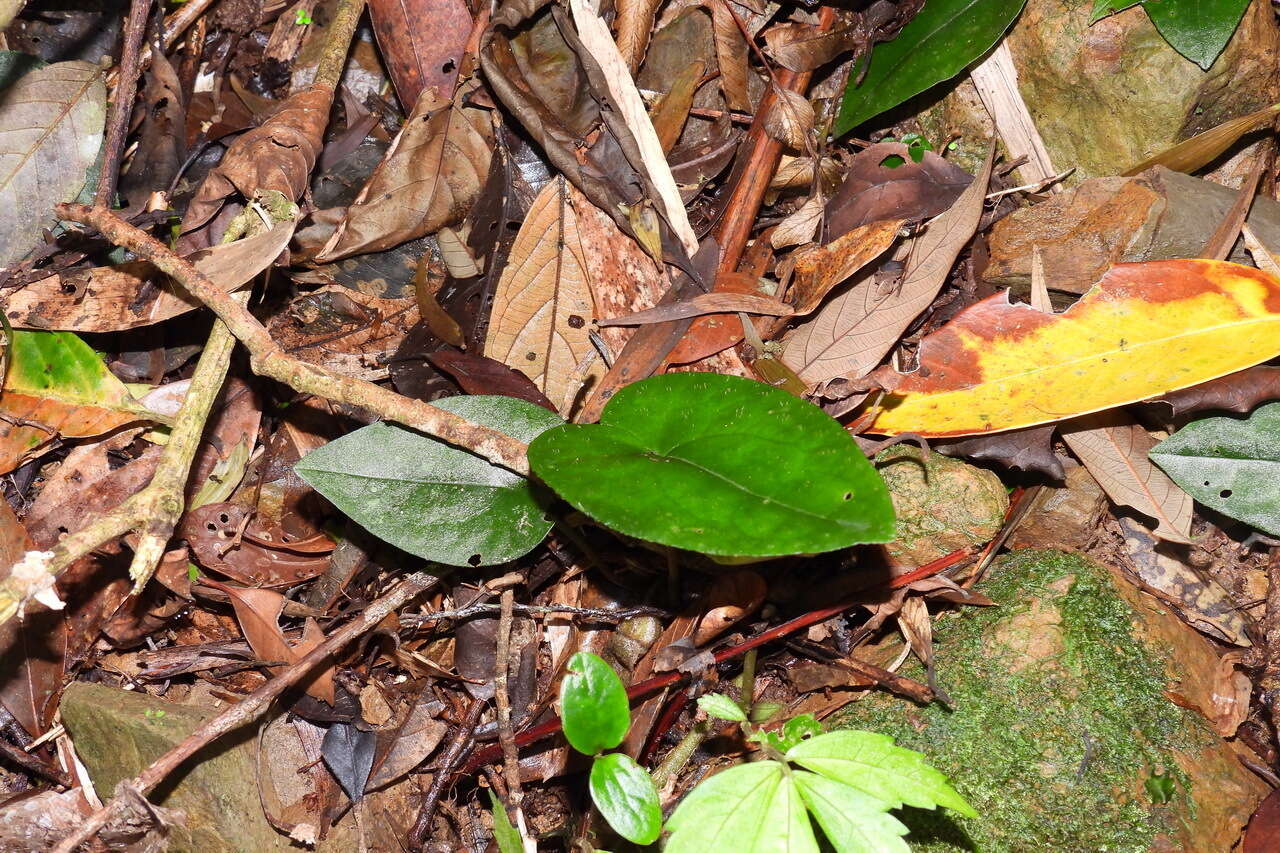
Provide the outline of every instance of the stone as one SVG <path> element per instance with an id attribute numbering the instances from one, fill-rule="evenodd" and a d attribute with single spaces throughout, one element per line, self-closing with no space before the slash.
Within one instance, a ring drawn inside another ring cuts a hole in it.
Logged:
<path id="1" fill-rule="evenodd" d="M 1178 693 L 1182 704 L 1208 709 L 1217 654 L 1206 640 L 1112 570 L 1079 555 L 1047 550 L 1022 550 L 998 560 L 980 590 L 996 602 L 996 607 L 969 608 L 938 620 L 934 628 L 936 680 L 953 704 L 918 706 L 884 693 L 873 693 L 840 716 L 839 725 L 891 734 L 899 745 L 924 752 L 980 814 L 973 820 L 913 808 L 900 815 L 911 828 L 910 844 L 916 851 L 1129 851 L 1219 853 L 1229 851 L 1268 787 L 1239 763 L 1230 746 L 1216 735 L 1201 715 L 1172 703 L 1165 691 Z M 1165 803 L 1151 792 L 1172 783 L 1172 794 Z M 922 679 L 922 667 L 912 664 L 900 674 Z"/>

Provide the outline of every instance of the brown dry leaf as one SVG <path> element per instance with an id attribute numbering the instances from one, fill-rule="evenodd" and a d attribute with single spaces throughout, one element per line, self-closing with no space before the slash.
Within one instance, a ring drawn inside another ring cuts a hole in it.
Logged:
<path id="1" fill-rule="evenodd" d="M 1211 721 L 1219 735 L 1227 738 L 1234 737 L 1238 728 L 1249 715 L 1252 690 L 1252 683 L 1246 674 L 1237 668 L 1243 665 L 1243 655 L 1236 650 L 1222 656 L 1215 674 L 1212 696 L 1213 703 Z"/>
<path id="2" fill-rule="evenodd" d="M 85 332 L 120 331 L 154 324 L 200 308 L 202 304 L 180 289 L 147 262 L 131 262 L 116 266 L 95 268 L 76 273 L 65 273 L 41 279 L 9 294 L 3 309 L 14 327 Z M 297 222 L 291 221 L 279 222 L 269 230 L 244 239 L 195 252 L 187 258 L 218 287 L 228 292 L 238 289 L 270 266 L 287 247 Z"/>
<path id="3" fill-rule="evenodd" d="M 708 358 L 733 346 L 743 339 L 744 333 L 740 319 L 733 315 L 713 315 L 696 319 L 666 358 L 669 364 L 689 364 Z M 750 295 L 763 295 L 760 279 L 750 273 L 728 272 L 717 275 L 714 292 Z"/>
<path id="4" fill-rule="evenodd" d="M 492 152 L 488 113 L 438 95 L 434 89 L 425 90 L 398 135 L 330 239 L 316 256 L 318 262 L 331 262 L 353 254 L 380 251 L 460 222 L 479 194 L 489 172 Z"/>
<path id="5" fill-rule="evenodd" d="M 910 596 L 905 599 L 897 615 L 898 627 L 914 653 L 931 674 L 933 667 L 933 643 L 932 626 L 924 599 L 918 596 Z"/>
<path id="6" fill-rule="evenodd" d="M 862 225 L 879 220 L 895 219 L 916 220 L 940 215 L 951 206 L 973 179 L 968 173 L 932 152 L 926 152 L 919 163 L 914 162 L 906 145 L 898 142 L 881 142 L 864 149 L 853 158 L 847 175 L 827 205 L 827 239 L 832 239 Z M 893 169 L 883 164 L 891 156 L 903 161 Z"/>
<path id="7" fill-rule="evenodd" d="M 808 146 L 810 132 L 814 129 L 815 117 L 812 105 L 803 95 L 774 85 L 772 89 L 774 96 L 774 102 L 765 120 L 764 127 L 767 134 L 772 138 L 795 150 L 805 150 Z"/>
<path id="8" fill-rule="evenodd" d="M 439 702 L 429 698 L 429 693 L 423 692 L 398 728 L 392 733 L 386 746 L 379 749 L 380 755 L 366 785 L 366 791 L 372 791 L 397 781 L 418 766 L 437 748 L 449 728 L 439 717 L 442 708 Z"/>
<path id="9" fill-rule="evenodd" d="M 441 350 L 425 354 L 430 363 L 452 377 L 466 394 L 507 396 L 528 401 L 554 412 L 556 408 L 527 376 L 498 361 L 475 353 Z"/>
<path id="10" fill-rule="evenodd" d="M 713 640 L 737 623 L 750 616 L 761 606 L 767 593 L 767 584 L 757 572 L 750 570 L 741 570 L 717 577 L 707 594 L 706 603 L 707 610 L 700 620 L 693 636 L 693 644 L 700 647 Z"/>
<path id="11" fill-rule="evenodd" d="M 764 35 L 769 54 L 783 66 L 795 72 L 811 71 L 833 60 L 842 53 L 863 50 L 868 44 L 868 35 L 861 26 L 861 15 L 848 15 L 843 22 L 825 32 L 810 24 L 787 22 L 770 28 Z"/>
<path id="12" fill-rule="evenodd" d="M 1161 166 L 1175 171 L 1191 173 L 1214 161 L 1243 136 L 1270 123 L 1280 112 L 1280 104 L 1274 104 L 1249 114 L 1231 119 L 1181 142 L 1176 145 L 1138 163 L 1121 174 L 1126 177 L 1134 176 L 1154 166 Z"/>
<path id="13" fill-rule="evenodd" d="M 657 9 L 663 0 L 620 0 L 616 4 L 616 13 L 615 26 L 618 49 L 633 74 L 638 70 L 645 56 Z"/>
<path id="14" fill-rule="evenodd" d="M 417 104 L 423 91 L 434 89 L 445 98 L 452 95 L 460 70 L 460 65 L 473 22 L 465 0 L 369 0 L 368 11 L 380 53 L 401 104 Z"/>
<path id="15" fill-rule="evenodd" d="M 1280 278 L 1280 259 L 1268 248 L 1264 245 L 1250 225 L 1246 221 L 1241 228 L 1242 236 L 1248 249 L 1254 260 L 1255 265 L 1260 269 Z"/>
<path id="16" fill-rule="evenodd" d="M 812 242 L 817 234 L 823 219 L 825 200 L 820 191 L 813 194 L 797 209 L 776 226 L 771 236 L 771 244 L 776 249 Z"/>
<path id="17" fill-rule="evenodd" d="M 624 325 L 644 325 L 720 313 L 734 313 L 738 312 L 776 316 L 788 316 L 793 313 L 791 306 L 785 302 L 761 295 L 724 292 L 714 292 L 696 295 L 686 300 L 599 321 L 601 327 Z"/>
<path id="18" fill-rule="evenodd" d="M 1280 398 L 1280 367 L 1261 365 L 1240 371 L 1179 391 L 1168 394 L 1150 401 L 1169 404 L 1175 415 L 1180 415 L 1208 410 L 1248 413 L 1262 403 Z"/>
<path id="19" fill-rule="evenodd" d="M 715 53 L 720 74 L 719 82 L 725 101 L 731 110 L 750 112 L 752 107 L 748 91 L 748 58 L 749 48 L 725 0 L 711 0 L 707 4 L 712 16 Z"/>
<path id="20" fill-rule="evenodd" d="M 495 293 L 484 354 L 528 375 L 542 393 L 564 414 L 570 411 L 579 383 L 574 380 L 575 372 L 588 356 L 594 359 L 581 376 L 596 379 L 605 372 L 590 340 L 588 326 L 593 315 L 592 286 L 585 247 L 579 229 L 579 218 L 567 182 L 560 178 L 549 183 L 535 199 L 514 242 Z"/>
<path id="21" fill-rule="evenodd" d="M 683 68 L 670 83 L 668 91 L 654 103 L 650 111 L 651 120 L 663 151 L 669 155 L 679 139 L 687 121 L 694 97 L 705 73 L 705 63 L 699 59 L 695 59 Z"/>
<path id="22" fill-rule="evenodd" d="M 787 340 L 783 360 L 804 380 L 814 386 L 837 377 L 859 378 L 871 372 L 920 313 L 932 302 L 948 277 L 956 259 L 972 237 L 980 219 L 994 156 L 994 146 L 990 147 L 984 167 L 948 211 L 930 221 L 923 234 L 911 244 L 902 280 L 896 287 L 885 293 L 873 277 L 864 276 L 849 290 L 831 301 L 812 319 L 796 328 Z"/>
<path id="23" fill-rule="evenodd" d="M 795 252 L 792 279 L 789 294 L 797 315 L 804 315 L 814 311 L 832 289 L 887 250 L 897 237 L 905 220 L 898 219 L 876 222 L 858 227 L 824 245 L 801 248 Z"/>
<path id="24" fill-rule="evenodd" d="M 327 285 L 296 298 L 286 310 L 277 314 L 267 323 L 273 339 L 288 353 L 307 362 L 326 366 L 346 374 L 374 381 L 387 378 L 387 365 L 407 333 L 420 320 L 416 298 L 386 299 L 367 295 L 340 285 Z"/>
<path id="25" fill-rule="evenodd" d="M 1074 419 L 1060 426 L 1060 435 L 1115 504 L 1131 507 L 1156 520 L 1155 535 L 1167 540 L 1184 543 L 1189 542 L 1193 500 L 1148 459 L 1147 452 L 1157 443 L 1143 427 L 1119 408 Z"/>
<path id="26" fill-rule="evenodd" d="M 797 156 L 783 155 L 778 168 L 775 172 L 769 186 L 770 190 L 806 188 L 812 185 L 816 177 L 824 192 L 836 185 L 840 177 L 839 167 L 831 157 L 821 157 L 817 171 L 815 176 L 815 158 L 807 156 Z"/>
<path id="27" fill-rule="evenodd" d="M 956 440 L 930 441 L 930 447 L 947 456 L 992 462 L 1029 473 L 1041 473 L 1060 483 L 1065 475 L 1061 461 L 1053 449 L 1053 437 L 1057 427 L 1051 424 Z"/>

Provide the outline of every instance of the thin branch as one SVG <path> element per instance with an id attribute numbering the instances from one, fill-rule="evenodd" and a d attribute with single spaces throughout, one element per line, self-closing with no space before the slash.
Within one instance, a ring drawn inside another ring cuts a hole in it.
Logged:
<path id="1" fill-rule="evenodd" d="M 139 54 L 152 0 L 132 0 L 124 28 L 120 69 L 110 111 L 104 157 L 94 200 L 97 206 L 110 207 L 114 199 L 130 118 L 133 111 L 141 68 Z"/>
<path id="2" fill-rule="evenodd" d="M 641 616 L 669 617 L 671 612 L 658 608 L 643 606 L 623 609 L 585 608 L 566 605 L 528 605 L 513 603 L 511 612 L 531 616 L 542 616 L 565 615 L 578 617 L 586 621 L 605 621 L 614 623 Z M 501 613 L 501 606 L 490 603 L 481 603 L 453 610 L 401 616 L 401 624 L 408 626 L 421 625 L 432 622 L 463 620 L 481 615 Z"/>
<path id="3" fill-rule="evenodd" d="M 389 615 L 435 585 L 438 579 L 423 572 L 409 577 L 370 605 L 355 619 L 335 632 L 302 659 L 221 713 L 206 722 L 134 778 L 120 783 L 111 802 L 94 812 L 74 833 L 59 844 L 53 853 L 72 853 L 80 845 L 90 840 L 106 823 L 120 815 L 134 803 L 128 791 L 142 796 L 153 790 L 190 757 L 220 737 L 258 718 L 279 695 L 305 678 L 314 669 L 333 656 L 351 641 L 370 631 Z"/>
<path id="4" fill-rule="evenodd" d="M 523 794 L 520 782 L 519 758 L 512 726 L 509 687 L 509 670 L 511 662 L 511 640 L 513 617 L 514 590 L 507 588 L 501 594 L 500 614 L 496 640 L 494 676 L 495 704 L 499 742 L 502 749 L 504 778 L 508 792 L 508 799 L 516 817 L 516 825 L 527 853 L 534 853 L 536 849 L 529 837 L 522 805 Z"/>
<path id="5" fill-rule="evenodd" d="M 475 698 L 432 779 L 431 785 L 425 797 L 409 839 L 411 850 L 423 850 L 431 826 L 435 811 L 443 794 L 454 775 L 455 770 L 474 742 L 474 733 L 486 704 L 485 700 Z"/>

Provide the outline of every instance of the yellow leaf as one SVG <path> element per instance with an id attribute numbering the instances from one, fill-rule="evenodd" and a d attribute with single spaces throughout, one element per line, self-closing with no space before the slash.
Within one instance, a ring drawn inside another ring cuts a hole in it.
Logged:
<path id="1" fill-rule="evenodd" d="M 921 343 L 918 371 L 904 376 L 885 400 L 869 431 L 882 434 L 913 432 L 927 436 L 955 436 L 995 432 L 1046 423 L 1120 406 L 1198 384 L 1268 360 L 1280 353 L 1280 279 L 1258 270 L 1226 262 L 1206 260 L 1177 260 L 1118 265 L 1064 314 L 1048 315 L 1022 304 L 1011 304 L 1003 293 L 973 305 Z"/>

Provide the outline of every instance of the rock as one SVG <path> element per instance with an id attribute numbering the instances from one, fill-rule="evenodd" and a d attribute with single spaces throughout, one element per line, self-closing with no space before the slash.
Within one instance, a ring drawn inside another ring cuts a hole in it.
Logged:
<path id="1" fill-rule="evenodd" d="M 1025 550 L 998 560 L 988 581 L 978 587 L 1000 606 L 966 609 L 934 626 L 936 678 L 954 704 L 919 707 L 883 693 L 873 694 L 840 717 L 840 725 L 877 731 L 896 737 L 898 744 L 924 752 L 981 814 L 974 820 L 914 809 L 904 810 L 913 851 L 1192 851 L 1210 853 L 1229 851 L 1268 787 L 1246 769 L 1200 715 L 1171 703 L 1164 693 L 1172 687 L 1187 704 L 1207 708 L 1217 656 L 1208 642 L 1112 571 L 1084 557 L 1061 552 Z M 1173 783 L 1169 802 L 1155 802 L 1150 789 Z M 920 666 L 901 674 L 922 678 Z"/>
<path id="2" fill-rule="evenodd" d="M 198 853 L 242 853 L 246 851 L 297 851 L 288 838 L 276 832 L 262 815 L 254 768 L 255 728 L 246 726 L 198 753 L 154 792 L 152 801 L 167 808 L 180 810 L 186 814 L 185 827 L 178 827 L 171 838 L 170 851 Z M 102 799 L 110 798 L 117 784 L 139 773 L 216 713 L 213 709 L 190 707 L 143 694 L 77 681 L 68 686 L 61 700 L 61 717 Z"/>
<path id="3" fill-rule="evenodd" d="M 888 486 L 897 518 L 897 539 L 885 547 L 892 562 L 914 568 L 967 546 L 985 544 L 999 531 L 1008 507 L 1008 494 L 995 473 L 931 452 L 926 459 L 922 450 L 910 445 L 896 445 L 881 452 L 875 459 L 877 468 Z"/>

